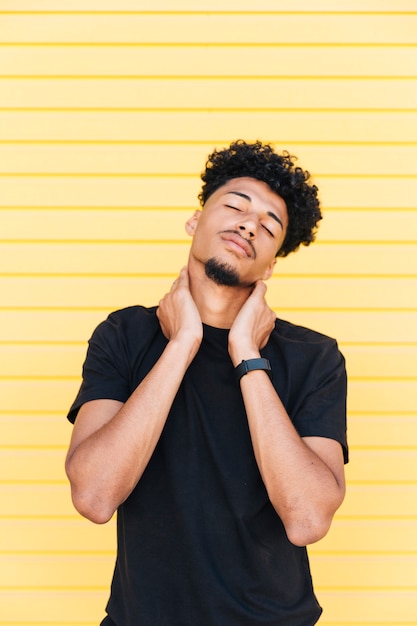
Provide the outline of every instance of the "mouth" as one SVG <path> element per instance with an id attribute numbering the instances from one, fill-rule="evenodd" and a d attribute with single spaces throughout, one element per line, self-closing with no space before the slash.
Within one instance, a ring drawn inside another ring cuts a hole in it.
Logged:
<path id="1" fill-rule="evenodd" d="M 227 242 L 229 248 L 240 256 L 244 256 L 250 258 L 254 258 L 256 255 L 252 243 L 244 238 L 239 234 L 234 231 L 222 231 L 220 234 L 222 239 Z"/>

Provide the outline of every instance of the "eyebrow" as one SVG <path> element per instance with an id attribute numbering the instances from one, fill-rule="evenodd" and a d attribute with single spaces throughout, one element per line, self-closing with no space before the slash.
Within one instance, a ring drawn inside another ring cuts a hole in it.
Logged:
<path id="1" fill-rule="evenodd" d="M 267 215 L 274 219 L 275 221 L 279 223 L 283 231 L 283 229 L 284 229 L 282 220 L 272 211 L 267 211 Z M 235 191 L 230 191 L 229 194 L 233 194 L 243 198 L 250 202 L 252 202 L 252 200 L 250 196 L 241 192 Z"/>

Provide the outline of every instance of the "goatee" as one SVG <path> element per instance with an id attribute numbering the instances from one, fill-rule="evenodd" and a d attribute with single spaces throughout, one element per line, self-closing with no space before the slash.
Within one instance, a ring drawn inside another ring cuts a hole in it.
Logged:
<path id="1" fill-rule="evenodd" d="M 231 266 L 223 262 L 219 261 L 215 258 L 210 258 L 205 264 L 205 270 L 206 276 L 218 285 L 233 287 L 241 286 L 240 278 L 238 272 Z"/>

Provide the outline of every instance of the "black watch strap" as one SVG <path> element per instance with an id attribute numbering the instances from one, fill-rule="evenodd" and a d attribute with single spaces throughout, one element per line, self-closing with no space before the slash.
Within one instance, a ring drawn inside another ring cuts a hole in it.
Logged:
<path id="1" fill-rule="evenodd" d="M 272 371 L 270 363 L 268 359 L 264 358 L 253 358 L 255 359 L 243 360 L 235 369 L 235 374 L 238 381 L 245 375 L 249 372 L 255 370 L 265 370 L 272 381 Z"/>

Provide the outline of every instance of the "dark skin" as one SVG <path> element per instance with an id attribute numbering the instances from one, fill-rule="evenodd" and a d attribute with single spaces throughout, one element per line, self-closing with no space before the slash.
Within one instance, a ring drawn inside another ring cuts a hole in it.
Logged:
<path id="1" fill-rule="evenodd" d="M 276 316 L 265 301 L 266 281 L 271 275 L 276 261 L 275 256 L 285 237 L 288 220 L 285 202 L 264 183 L 250 178 L 240 178 L 228 182 L 208 199 L 203 211 L 196 211 L 186 225 L 187 233 L 193 238 L 187 267 L 183 268 L 167 294 L 160 300 L 157 316 L 168 343 L 158 362 L 124 404 L 110 400 L 97 400 L 83 404 L 77 417 L 65 467 L 71 483 L 74 504 L 81 514 L 98 523 L 107 522 L 121 503 L 127 498 L 140 479 L 158 441 L 173 401 L 187 369 L 197 353 L 203 336 L 202 323 L 229 330 L 229 354 L 234 367 L 243 360 L 259 357 L 274 327 Z M 301 546 L 317 541 L 327 533 L 335 512 L 343 501 L 345 490 L 343 455 L 340 443 L 328 438 L 299 436 L 266 373 L 256 369 L 241 379 L 241 389 L 257 463 L 271 502 L 282 520 L 290 541 Z M 239 284 L 233 287 L 215 283 L 205 272 L 206 262 L 213 258 L 238 274 Z"/>

